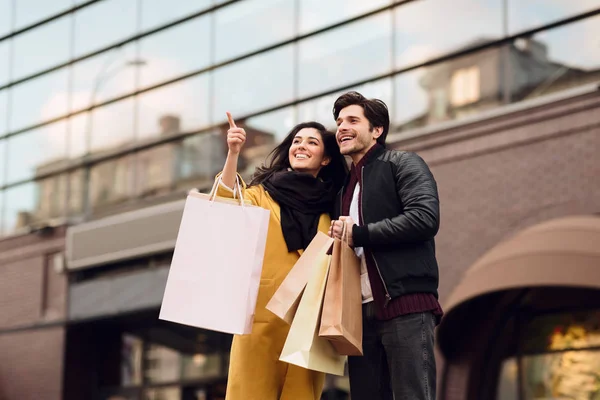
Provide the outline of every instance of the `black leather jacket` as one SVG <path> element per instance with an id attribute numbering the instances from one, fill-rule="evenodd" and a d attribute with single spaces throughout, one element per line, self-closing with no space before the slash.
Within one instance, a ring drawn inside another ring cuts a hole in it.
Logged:
<path id="1" fill-rule="evenodd" d="M 438 233 L 440 216 L 437 186 L 433 176 L 424 160 L 415 153 L 402 151 L 388 150 L 382 147 L 371 154 L 360 172 L 362 176 L 361 203 L 360 212 L 363 226 L 355 225 L 352 233 L 355 247 L 364 247 L 366 257 L 372 257 L 383 281 L 388 299 L 411 293 L 432 293 L 437 297 L 439 276 L 435 250 L 434 236 Z M 336 202 L 336 218 L 340 215 L 343 187 Z"/>

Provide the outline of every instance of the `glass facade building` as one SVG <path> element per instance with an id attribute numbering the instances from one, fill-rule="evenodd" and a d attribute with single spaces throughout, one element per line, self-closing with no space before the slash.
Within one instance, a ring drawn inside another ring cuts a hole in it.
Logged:
<path id="1" fill-rule="evenodd" d="M 562 1 L 473 0 L 355 1 L 272 0 L 219 1 L 215 0 L 120 0 L 82 1 L 1 0 L 0 11 L 0 233 L 7 237 L 41 225 L 79 221 L 112 212 L 112 207 L 148 199 L 158 199 L 194 186 L 204 186 L 220 168 L 226 151 L 223 145 L 227 109 L 252 133 L 245 162 L 247 173 L 295 123 L 314 119 L 333 127 L 331 107 L 336 95 L 351 88 L 388 102 L 392 118 L 391 135 L 445 122 L 597 80 L 600 75 L 600 52 L 594 38 L 600 36 L 600 3 L 596 0 Z"/>
<path id="2" fill-rule="evenodd" d="M 169 235 L 177 231 L 174 202 L 181 201 L 191 187 L 208 188 L 226 160 L 227 110 L 249 134 L 239 165 L 246 178 L 295 124 L 314 119 L 333 129 L 332 105 L 337 96 L 351 89 L 387 102 L 391 118 L 389 141 L 398 141 L 504 110 L 520 103 L 600 82 L 600 0 L 51 0 L 0 0 L 0 241 L 18 240 L 19 235 L 65 225 L 72 229 L 154 205 L 167 207 Z M 97 399 L 201 400 L 224 399 L 231 337 L 158 321 L 157 312 L 173 248 L 105 261 L 101 240 L 118 242 L 125 231 L 115 217 L 117 228 L 82 234 L 77 240 L 87 252 L 81 264 L 61 269 L 62 253 L 44 264 L 46 278 L 62 274 L 68 282 L 66 306 L 64 360 L 62 399 L 80 399 L 92 392 Z M 574 348 L 561 344 L 565 335 L 579 335 L 588 341 L 576 355 L 589 358 L 588 365 L 598 366 L 598 327 L 584 318 L 545 321 L 525 326 L 540 342 L 557 341 L 553 349 L 530 347 L 524 361 L 510 357 L 500 366 L 497 399 L 514 398 L 516 377 L 521 373 L 524 399 L 551 395 L 542 378 Z M 326 377 L 327 399 L 347 399 L 348 378 Z M 547 331 L 559 324 L 561 332 Z"/>

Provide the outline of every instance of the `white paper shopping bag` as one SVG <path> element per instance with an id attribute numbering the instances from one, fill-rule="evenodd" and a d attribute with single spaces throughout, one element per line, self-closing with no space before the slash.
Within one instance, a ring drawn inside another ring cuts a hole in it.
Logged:
<path id="1" fill-rule="evenodd" d="M 260 281 L 269 220 L 269 211 L 259 207 L 245 204 L 243 199 L 237 200 L 214 197 L 217 181 L 210 194 L 190 193 L 186 201 L 161 307 L 159 318 L 178 323 L 211 330 L 234 334 L 247 334 L 251 332 L 252 325 Z M 238 182 L 238 193 L 241 193 Z"/>

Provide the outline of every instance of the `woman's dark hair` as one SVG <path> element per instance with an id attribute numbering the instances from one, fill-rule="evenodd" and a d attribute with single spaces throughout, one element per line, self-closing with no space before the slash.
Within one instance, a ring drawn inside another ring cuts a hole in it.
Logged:
<path id="1" fill-rule="evenodd" d="M 386 138 L 389 130 L 390 120 L 388 109 L 386 105 L 382 100 L 376 99 L 367 99 L 361 94 L 355 91 L 350 91 L 340 96 L 334 103 L 333 112 L 334 120 L 337 120 L 342 109 L 352 105 L 357 105 L 361 107 L 367 120 L 370 122 L 370 131 L 375 127 L 382 127 L 383 131 L 377 140 L 379 144 L 385 147 Z"/>
<path id="2" fill-rule="evenodd" d="M 289 150 L 292 145 L 294 139 L 298 132 L 306 128 L 312 128 L 316 130 L 320 133 L 324 147 L 324 155 L 331 159 L 328 165 L 321 168 L 318 177 L 325 181 L 330 181 L 333 185 L 336 192 L 342 187 L 345 178 L 348 171 L 348 166 L 344 157 L 340 152 L 334 133 L 329 131 L 320 123 L 311 121 L 297 124 L 276 148 L 271 152 L 262 166 L 257 168 L 253 176 L 250 186 L 257 185 L 269 178 L 273 173 L 291 168 L 289 160 Z"/>

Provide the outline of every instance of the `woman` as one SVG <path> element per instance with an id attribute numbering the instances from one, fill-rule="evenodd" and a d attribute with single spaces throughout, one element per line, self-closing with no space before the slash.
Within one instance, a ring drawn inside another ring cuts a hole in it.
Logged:
<path id="1" fill-rule="evenodd" d="M 284 345 L 290 326 L 264 308 L 318 230 L 327 233 L 330 225 L 330 217 L 335 197 L 342 184 L 347 172 L 347 165 L 337 146 L 335 135 L 316 122 L 298 124 L 272 152 L 263 166 L 258 168 L 248 188 L 243 189 L 244 199 L 270 211 L 269 227 L 261 279 L 252 331 L 251 335 L 235 336 L 232 344 L 226 400 L 320 400 L 325 374 L 278 361 Z M 246 139 L 245 129 L 236 127 L 231 115 L 227 113 L 230 126 L 227 137 L 229 150 L 218 191 L 218 196 L 233 197 L 236 182 L 238 157 Z"/>

